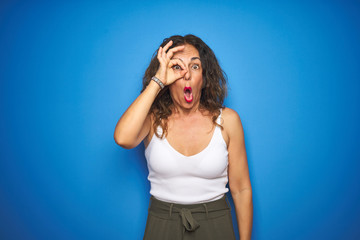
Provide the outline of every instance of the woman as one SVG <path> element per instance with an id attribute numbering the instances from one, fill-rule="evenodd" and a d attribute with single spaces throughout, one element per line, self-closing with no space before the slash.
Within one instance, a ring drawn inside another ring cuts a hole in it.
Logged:
<path id="1" fill-rule="evenodd" d="M 226 202 L 227 182 L 234 202 L 241 240 L 251 239 L 252 225 L 252 192 L 245 148 L 243 129 L 239 115 L 232 109 L 223 107 L 223 102 L 226 95 L 226 79 L 212 50 L 199 38 L 193 35 L 180 36 L 176 35 L 165 39 L 153 57 L 143 79 L 143 88 L 141 93 L 121 117 L 116 126 L 114 136 L 116 143 L 127 149 L 134 148 L 143 141 L 145 145 L 145 153 L 149 170 L 149 180 L 151 184 L 149 211 L 145 230 L 144 239 L 235 239 L 230 210 L 230 204 Z"/>

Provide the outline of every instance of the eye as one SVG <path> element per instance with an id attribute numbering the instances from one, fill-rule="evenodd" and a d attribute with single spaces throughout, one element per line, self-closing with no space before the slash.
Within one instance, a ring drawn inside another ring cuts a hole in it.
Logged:
<path id="1" fill-rule="evenodd" d="M 179 66 L 181 65 L 177 65 L 173 66 L 173 69 L 176 70 L 181 70 L 183 69 Z"/>
<path id="2" fill-rule="evenodd" d="M 195 64 L 191 67 L 196 70 L 200 68 L 201 67 L 197 64 Z"/>

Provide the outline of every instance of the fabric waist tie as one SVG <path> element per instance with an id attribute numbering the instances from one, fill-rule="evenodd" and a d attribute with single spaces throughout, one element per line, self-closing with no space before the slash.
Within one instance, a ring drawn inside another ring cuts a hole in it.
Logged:
<path id="1" fill-rule="evenodd" d="M 187 231 L 191 232 L 196 230 L 200 225 L 193 216 L 192 213 L 206 213 L 207 217 L 209 212 L 219 211 L 223 210 L 230 209 L 230 205 L 227 199 L 225 193 L 222 198 L 214 201 L 204 203 L 194 204 L 181 204 L 166 202 L 157 199 L 151 195 L 150 200 L 149 210 L 158 211 L 168 212 L 171 218 L 172 213 L 179 213 L 183 227 L 183 232 Z"/>
<path id="2" fill-rule="evenodd" d="M 180 209 L 180 212 L 179 212 L 182 219 L 182 223 L 184 227 L 187 231 L 194 231 L 201 225 L 193 218 L 191 210 L 186 208 L 184 208 Z"/>

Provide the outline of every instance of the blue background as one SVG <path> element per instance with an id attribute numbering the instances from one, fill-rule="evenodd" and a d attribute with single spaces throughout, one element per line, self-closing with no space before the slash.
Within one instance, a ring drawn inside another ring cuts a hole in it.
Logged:
<path id="1" fill-rule="evenodd" d="M 2 1 L 0 5 L 0 105 L 1 109 L 0 128 L 1 133 L 0 172 L 0 239 L 142 239 L 149 200 L 148 173 L 142 145 L 128 151 L 115 144 L 113 133 L 118 119 L 139 93 L 143 74 L 153 54 L 164 38 L 174 34 L 192 33 L 199 36 L 213 49 L 228 77 L 230 90 L 225 104 L 239 113 L 243 123 L 253 194 L 254 212 L 253 239 L 360 239 L 360 152 L 359 148 L 360 98 L 360 3 L 339 1 L 260 2 L 240 1 L 171 1 L 146 2 L 116 1 L 103 3 L 54 1 L 40 2 Z M 233 207 L 234 226 L 237 230 Z"/>

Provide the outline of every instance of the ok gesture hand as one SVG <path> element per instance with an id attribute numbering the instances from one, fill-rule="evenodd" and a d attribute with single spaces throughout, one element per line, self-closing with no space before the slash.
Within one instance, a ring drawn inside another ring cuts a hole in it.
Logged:
<path id="1" fill-rule="evenodd" d="M 161 80 L 165 86 L 171 84 L 185 75 L 187 71 L 185 66 L 183 62 L 178 59 L 172 59 L 174 53 L 183 50 L 185 46 L 184 45 L 175 47 L 169 50 L 168 51 L 169 47 L 174 43 L 171 39 L 164 47 L 160 47 L 158 51 L 157 58 L 159 60 L 160 64 L 159 68 L 155 76 Z M 182 69 L 176 68 L 178 69 L 173 69 L 177 66 L 181 68 Z"/>

